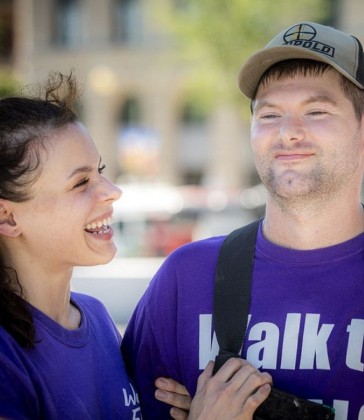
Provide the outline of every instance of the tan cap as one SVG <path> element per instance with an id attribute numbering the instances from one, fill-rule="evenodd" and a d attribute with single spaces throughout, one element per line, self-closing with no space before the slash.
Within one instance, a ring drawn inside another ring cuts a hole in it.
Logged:
<path id="1" fill-rule="evenodd" d="M 331 27 L 311 22 L 302 22 L 283 30 L 276 36 L 262 49 L 249 58 L 242 67 L 238 76 L 238 85 L 241 92 L 249 98 L 253 99 L 255 95 L 258 85 L 263 74 L 268 68 L 278 62 L 291 59 L 310 59 L 323 62 L 330 65 L 360 88 L 364 90 L 364 59 L 362 46 L 358 39 L 348 34 Z"/>

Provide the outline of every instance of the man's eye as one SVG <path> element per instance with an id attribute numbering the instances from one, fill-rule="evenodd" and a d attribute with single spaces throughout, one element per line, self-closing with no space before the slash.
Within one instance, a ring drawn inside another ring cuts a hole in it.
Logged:
<path id="1" fill-rule="evenodd" d="M 278 116 L 277 114 L 262 114 L 257 117 L 258 120 L 273 120 L 279 117 Z"/>
<path id="2" fill-rule="evenodd" d="M 310 110 L 309 115 L 323 115 L 327 113 L 326 111 L 320 110 L 314 110 L 316 111 L 311 111 Z"/>
<path id="3" fill-rule="evenodd" d="M 278 117 L 278 115 L 276 114 L 262 114 L 260 117 L 260 119 L 273 119 Z"/>
<path id="4" fill-rule="evenodd" d="M 85 178 L 83 179 L 74 186 L 74 188 L 77 188 L 82 186 L 88 183 L 89 181 L 89 179 L 87 178 Z"/>
<path id="5" fill-rule="evenodd" d="M 99 167 L 98 168 L 98 173 L 101 174 L 102 174 L 106 166 L 104 164 Z"/>

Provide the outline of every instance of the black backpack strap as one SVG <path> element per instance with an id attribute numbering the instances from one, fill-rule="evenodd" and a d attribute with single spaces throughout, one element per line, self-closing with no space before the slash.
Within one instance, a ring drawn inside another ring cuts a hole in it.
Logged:
<path id="1" fill-rule="evenodd" d="M 254 260 L 256 238 L 261 220 L 258 220 L 229 234 L 223 244 L 219 255 L 215 278 L 215 288 L 213 306 L 213 323 L 220 350 L 215 360 L 214 375 L 230 357 L 240 357 L 240 352 L 244 339 L 246 330 L 251 298 L 251 284 Z M 254 414 L 254 420 L 275 420 L 279 419 L 292 420 L 301 420 L 305 419 L 316 420 L 334 420 L 334 412 L 332 408 L 321 405 L 272 388 L 269 396 Z"/>
<path id="2" fill-rule="evenodd" d="M 255 221 L 248 225 L 238 229 L 229 234 L 223 243 L 218 259 L 218 263 L 215 278 L 215 288 L 213 306 L 213 324 L 220 350 L 215 360 L 214 373 L 231 357 L 240 357 L 240 352 L 243 342 L 249 313 L 251 293 L 251 280 L 253 268 L 256 238 L 261 219 Z"/>

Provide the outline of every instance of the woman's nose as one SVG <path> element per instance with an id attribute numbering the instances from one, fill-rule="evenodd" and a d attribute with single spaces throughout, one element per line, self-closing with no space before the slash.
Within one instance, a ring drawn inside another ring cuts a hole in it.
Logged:
<path id="1" fill-rule="evenodd" d="M 106 179 L 104 181 L 104 190 L 102 195 L 102 199 L 106 201 L 110 200 L 114 201 L 118 200 L 121 196 L 122 195 L 122 191 L 118 186 L 114 184 L 110 181 Z"/>

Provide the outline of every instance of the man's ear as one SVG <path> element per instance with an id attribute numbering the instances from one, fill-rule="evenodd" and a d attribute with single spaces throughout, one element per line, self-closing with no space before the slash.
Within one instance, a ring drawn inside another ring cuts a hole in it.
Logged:
<path id="1" fill-rule="evenodd" d="M 0 234 L 9 237 L 15 237 L 19 236 L 20 232 L 18 228 L 17 224 L 12 213 L 10 203 L 6 200 L 0 199 Z"/>

